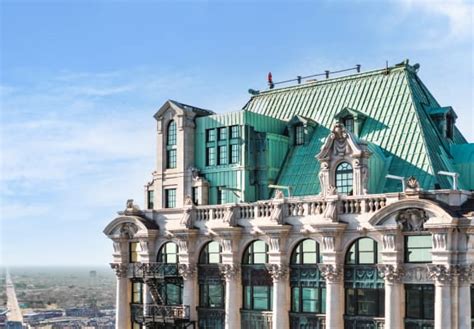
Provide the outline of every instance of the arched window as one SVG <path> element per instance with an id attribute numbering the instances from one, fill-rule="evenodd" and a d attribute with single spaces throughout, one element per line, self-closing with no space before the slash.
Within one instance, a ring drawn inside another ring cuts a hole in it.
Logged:
<path id="1" fill-rule="evenodd" d="M 224 328 L 225 314 L 224 306 L 225 290 L 225 286 L 220 274 L 219 267 L 222 259 L 221 254 L 221 247 L 219 243 L 215 241 L 208 242 L 201 251 L 199 258 L 198 272 L 199 290 L 199 306 L 198 308 L 199 328 L 208 328 L 219 329 Z"/>
<path id="2" fill-rule="evenodd" d="M 268 246 L 264 241 L 256 240 L 251 243 L 245 250 L 242 262 L 242 281 L 244 301 L 243 302 L 242 319 L 241 328 L 256 328 L 258 323 L 259 328 L 271 328 L 271 320 L 261 312 L 272 310 L 272 295 L 273 281 L 265 265 L 268 261 Z"/>
<path id="3" fill-rule="evenodd" d="M 320 324 L 314 328 L 322 327 L 323 317 L 316 315 L 325 313 L 326 295 L 325 280 L 321 275 L 316 264 L 320 262 L 319 244 L 315 241 L 311 239 L 305 239 L 298 244 L 293 251 L 290 264 L 291 307 L 290 320 L 290 328 L 294 329 L 306 327 L 307 323 Z"/>
<path id="4" fill-rule="evenodd" d="M 164 279 L 164 283 L 159 286 L 158 291 L 160 295 L 160 299 L 164 305 L 182 305 L 183 280 L 178 271 L 178 264 L 179 260 L 178 255 L 178 246 L 173 242 L 166 242 L 161 248 L 158 253 L 157 262 L 163 264 L 157 268 L 161 275 L 163 275 Z"/>
<path id="5" fill-rule="evenodd" d="M 166 143 L 166 150 L 167 154 L 166 163 L 166 168 L 170 169 L 175 168 L 176 168 L 177 164 L 177 145 L 176 147 L 177 135 L 176 122 L 174 121 L 170 121 L 168 125 Z"/>
<path id="6" fill-rule="evenodd" d="M 350 164 L 346 162 L 342 162 L 336 167 L 335 176 L 336 187 L 338 192 L 342 194 L 351 195 L 353 188 L 353 169 Z"/>
<path id="7" fill-rule="evenodd" d="M 384 317 L 384 305 L 385 301 L 384 288 L 384 280 L 379 274 L 376 265 L 378 262 L 378 247 L 377 242 L 370 238 L 362 238 L 355 241 L 351 246 L 346 254 L 345 269 L 344 274 L 346 307 L 345 314 L 345 327 L 358 328 L 370 321 L 376 321 L 375 318 Z"/>

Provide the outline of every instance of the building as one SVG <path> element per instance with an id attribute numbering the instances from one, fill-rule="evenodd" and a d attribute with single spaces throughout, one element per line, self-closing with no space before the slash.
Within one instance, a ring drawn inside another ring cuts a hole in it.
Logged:
<path id="1" fill-rule="evenodd" d="M 417 76 L 419 65 L 411 65 L 406 61 L 395 66 L 369 72 L 308 82 L 285 88 L 270 89 L 262 92 L 255 91 L 241 111 L 221 114 L 168 100 L 154 115 L 157 122 L 157 167 L 145 189 L 146 209 L 141 210 L 130 199 L 125 209 L 104 230 L 114 247 L 112 267 L 117 273 L 117 328 L 290 328 L 406 328 L 474 328 L 474 194 L 474 144 L 466 141 L 455 125 L 457 117 L 452 107 L 440 105 Z"/>

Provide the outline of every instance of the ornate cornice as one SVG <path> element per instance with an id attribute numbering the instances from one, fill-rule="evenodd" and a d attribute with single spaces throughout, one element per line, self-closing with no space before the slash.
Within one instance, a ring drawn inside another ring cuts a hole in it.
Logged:
<path id="1" fill-rule="evenodd" d="M 342 281 L 343 277 L 343 270 L 340 266 L 336 265 L 328 264 L 319 264 L 318 266 L 321 273 L 328 283 L 337 283 Z"/>
<path id="2" fill-rule="evenodd" d="M 240 272 L 240 265 L 234 264 L 219 264 L 219 269 L 221 274 L 226 281 L 233 280 L 233 279 L 237 278 Z"/>
<path id="3" fill-rule="evenodd" d="M 400 266 L 396 265 L 384 264 L 377 265 L 377 266 L 379 273 L 383 276 L 385 280 L 391 283 L 400 283 L 404 277 L 405 273 L 404 269 Z"/>
<path id="4" fill-rule="evenodd" d="M 127 277 L 128 269 L 128 264 L 124 263 L 110 263 L 111 268 L 114 270 L 117 277 L 118 278 L 125 278 Z"/>
<path id="5" fill-rule="evenodd" d="M 178 272 L 180 276 L 182 276 L 183 279 L 186 280 L 193 278 L 196 272 L 196 268 L 194 265 L 188 264 L 178 264 Z"/>
<path id="6" fill-rule="evenodd" d="M 279 281 L 279 280 L 287 278 L 288 274 L 288 266 L 280 264 L 267 264 L 266 267 L 272 277 L 273 281 Z"/>

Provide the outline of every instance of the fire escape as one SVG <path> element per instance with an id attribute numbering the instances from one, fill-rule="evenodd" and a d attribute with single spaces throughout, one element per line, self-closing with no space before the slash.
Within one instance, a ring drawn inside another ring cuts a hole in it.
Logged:
<path id="1" fill-rule="evenodd" d="M 146 299 L 142 304 L 131 304 L 131 313 L 132 321 L 150 329 L 174 329 L 195 328 L 195 321 L 190 321 L 190 310 L 189 305 L 166 305 L 166 301 L 163 295 L 166 284 L 173 283 L 178 284 L 182 282 L 182 278 L 179 274 L 177 264 L 155 263 L 130 263 L 128 272 L 129 278 L 140 281 L 148 287 L 152 299 L 152 303 L 147 303 Z"/>

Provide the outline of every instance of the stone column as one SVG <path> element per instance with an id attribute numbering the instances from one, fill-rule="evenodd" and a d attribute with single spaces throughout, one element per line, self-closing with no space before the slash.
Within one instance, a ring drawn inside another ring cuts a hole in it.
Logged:
<path id="1" fill-rule="evenodd" d="M 451 292 L 452 270 L 449 266 L 443 265 L 435 264 L 437 265 L 428 265 L 429 277 L 434 280 L 435 284 L 435 329 L 443 329 L 452 327 L 451 316 Z"/>
<path id="2" fill-rule="evenodd" d="M 289 328 L 289 308 L 290 304 L 288 299 L 289 295 L 288 268 L 287 266 L 280 264 L 269 264 L 267 267 L 270 274 L 271 274 L 273 281 L 273 291 L 272 310 L 273 308 L 272 327 L 274 329 L 285 329 Z"/>
<path id="3" fill-rule="evenodd" d="M 469 266 L 459 266 L 457 275 L 458 279 L 458 287 L 459 291 L 458 296 L 458 322 L 459 328 L 466 329 L 471 328 L 471 307 L 470 300 L 471 302 L 470 289 L 470 280 L 472 273 L 472 268 Z"/>
<path id="4" fill-rule="evenodd" d="M 188 264 L 178 264 L 178 270 L 183 279 L 183 305 L 188 305 L 190 313 L 190 320 L 198 321 L 197 315 L 198 297 L 197 281 L 196 270 L 195 266 Z"/>
<path id="5" fill-rule="evenodd" d="M 225 329 L 240 329 L 241 325 L 240 318 L 240 303 L 241 299 L 240 276 L 240 266 L 232 264 L 223 264 L 219 266 L 222 275 L 225 280 Z"/>
<path id="6" fill-rule="evenodd" d="M 385 329 L 397 329 L 404 328 L 404 323 L 403 319 L 404 317 L 402 304 L 404 304 L 404 290 L 402 282 L 403 275 L 404 273 L 402 268 L 392 265 L 380 264 L 382 265 L 378 265 L 378 269 L 384 277 L 385 281 Z"/>
<path id="7" fill-rule="evenodd" d="M 131 325 L 131 314 L 130 310 L 131 290 L 131 286 L 130 281 L 127 277 L 127 264 L 117 263 L 112 263 L 111 266 L 115 271 L 117 277 L 116 304 L 116 322 L 115 329 L 130 329 Z"/>
<path id="8" fill-rule="evenodd" d="M 343 270 L 341 266 L 330 264 L 320 264 L 319 267 L 321 273 L 326 280 L 326 328 L 344 328 L 343 313 L 344 298 L 343 275 Z"/>

